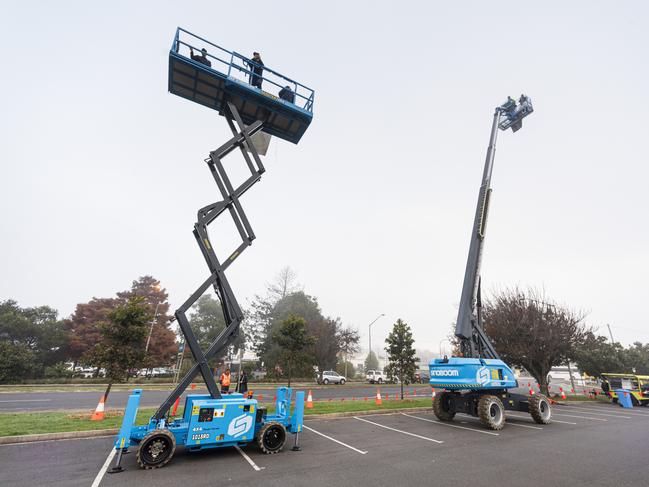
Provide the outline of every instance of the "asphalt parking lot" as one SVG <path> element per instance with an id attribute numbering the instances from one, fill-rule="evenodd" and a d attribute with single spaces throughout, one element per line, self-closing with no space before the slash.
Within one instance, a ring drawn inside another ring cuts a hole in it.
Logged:
<path id="1" fill-rule="evenodd" d="M 136 467 L 134 452 L 124 457 L 125 472 L 112 475 L 102 473 L 111 450 L 112 438 L 101 438 L 0 446 L 0 485 L 29 486 L 46 482 L 50 486 L 175 486 L 183 484 L 195 486 L 242 485 L 267 486 L 303 485 L 308 486 L 410 486 L 446 484 L 457 486 L 497 485 L 546 486 L 584 485 L 595 486 L 640 486 L 649 484 L 649 409 L 641 408 L 626 410 L 607 404 L 579 404 L 554 406 L 554 422 L 549 425 L 537 425 L 524 413 L 509 413 L 506 428 L 497 432 L 483 429 L 476 418 L 458 415 L 453 423 L 439 423 L 431 412 L 364 416 L 324 420 L 306 420 L 304 433 L 300 437 L 302 452 L 291 452 L 289 442 L 282 453 L 265 456 L 252 445 L 240 450 L 230 448 L 186 454 L 180 447 L 170 463 L 162 469 L 146 471 Z"/>

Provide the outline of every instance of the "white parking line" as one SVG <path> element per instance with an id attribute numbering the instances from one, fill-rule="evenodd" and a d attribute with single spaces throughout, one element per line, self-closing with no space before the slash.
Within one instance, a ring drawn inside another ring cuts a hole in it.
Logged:
<path id="1" fill-rule="evenodd" d="M 553 424 L 554 423 L 566 424 L 573 425 L 577 425 L 577 423 L 564 421 L 556 420 L 553 416 L 551 420 Z M 506 415 L 515 418 L 516 418 L 526 419 L 530 417 L 523 416 L 519 416 L 511 414 L 512 413 L 507 412 Z"/>
<path id="2" fill-rule="evenodd" d="M 580 413 L 580 412 L 589 414 L 593 415 L 613 417 L 628 419 L 632 419 L 632 417 L 617 414 L 605 413 L 596 412 L 592 410 L 588 409 L 584 409 L 571 407 L 561 407 L 555 409 L 562 411 L 574 411 Z"/>
<path id="3" fill-rule="evenodd" d="M 461 429 L 472 431 L 479 433 L 497 436 L 499 436 L 499 433 L 471 428 L 469 427 L 465 427 L 444 422 L 430 419 L 424 418 L 419 417 L 404 413 L 400 413 L 404 416 L 419 420 L 433 423 L 445 426 Z"/>
<path id="4" fill-rule="evenodd" d="M 98 487 L 100 484 L 113 458 L 116 453 L 116 450 L 113 446 L 107 458 L 102 467 L 98 473 L 91 486 L 92 487 Z"/>
<path id="5" fill-rule="evenodd" d="M 619 410 L 611 409 L 604 407 L 600 407 L 572 406 L 564 405 L 560 409 L 586 410 L 590 412 L 593 411 L 604 411 L 608 414 L 612 414 L 617 415 L 617 410 L 624 415 L 630 414 L 629 415 L 649 417 L 649 412 L 631 411 L 624 409 L 620 408 Z"/>
<path id="6" fill-rule="evenodd" d="M 342 442 L 336 439 L 326 435 L 309 427 L 305 425 L 303 425 L 304 429 L 308 430 L 321 436 L 334 442 L 343 446 L 359 453 L 363 455 L 367 454 L 368 452 L 356 448 L 352 446 Z"/>
<path id="7" fill-rule="evenodd" d="M 259 467 L 239 446 L 234 446 L 234 447 L 243 457 L 252 467 L 255 471 L 259 471 L 265 469 L 265 467 Z"/>
<path id="8" fill-rule="evenodd" d="M 404 431 L 377 423 L 358 417 L 354 417 L 354 419 L 375 425 L 392 431 L 398 432 L 403 434 L 421 439 L 428 441 L 437 443 L 441 444 L 444 441 L 437 440 L 412 433 Z"/>
<path id="9" fill-rule="evenodd" d="M 555 416 L 569 417 L 599 421 L 605 422 L 609 421 L 607 419 L 597 418 L 590 417 L 586 416 L 575 415 L 560 413 L 553 412 L 552 415 Z"/>
<path id="10" fill-rule="evenodd" d="M 0 403 L 6 403 L 25 402 L 48 402 L 52 400 L 53 399 L 18 399 L 14 400 L 0 400 Z"/>

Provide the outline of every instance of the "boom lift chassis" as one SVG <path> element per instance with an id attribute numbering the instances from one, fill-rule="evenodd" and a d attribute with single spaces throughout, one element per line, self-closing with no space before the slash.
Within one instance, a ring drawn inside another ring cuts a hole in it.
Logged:
<path id="1" fill-rule="evenodd" d="M 541 394 L 527 395 L 509 392 L 510 388 L 518 387 L 513 371 L 501 360 L 485 332 L 482 319 L 481 285 L 480 270 L 491 191 L 491 181 L 498 130 L 511 129 L 515 132 L 521 128 L 523 119 L 533 111 L 531 100 L 522 94 L 518 104 L 511 98 L 495 109 L 488 148 L 474 220 L 455 333 L 459 341 L 460 357 L 434 359 L 429 365 L 431 386 L 444 390 L 433 399 L 433 411 L 440 420 L 451 421 L 458 412 L 478 417 L 485 426 L 493 430 L 503 429 L 505 422 L 505 410 L 529 412 L 536 423 L 546 424 L 550 422 L 551 416 L 550 402 Z"/>
<path id="2" fill-rule="evenodd" d="M 263 122 L 259 120 L 246 127 L 233 103 L 227 102 L 224 115 L 233 135 L 230 140 L 212 152 L 205 161 L 224 199 L 199 209 L 193 233 L 211 274 L 174 314 L 196 362 L 150 419 L 147 426 L 134 426 L 142 390 L 135 390 L 129 398 L 122 426 L 115 443 L 118 454 L 113 472 L 121 471 L 121 457 L 131 444 L 138 444 L 137 461 L 142 468 L 159 468 L 169 462 L 178 442 L 190 451 L 231 446 L 242 446 L 255 441 L 264 453 L 276 453 L 283 448 L 287 432 L 295 434 L 296 443 L 294 449 L 298 449 L 298 434 L 302 428 L 304 408 L 304 391 L 297 391 L 292 415 L 291 410 L 292 389 L 283 387 L 278 389 L 276 395 L 275 414 L 269 414 L 250 396 L 234 393 L 222 396 L 209 367 L 209 360 L 229 345 L 238 334 L 243 314 L 224 272 L 256 237 L 239 201 L 240 197 L 260 179 L 265 169 L 251 140 L 252 136 L 263 128 Z M 226 327 L 204 353 L 191 327 L 186 313 L 211 285 L 220 299 Z M 217 257 L 208 234 L 207 226 L 228 210 L 242 239 L 241 243 L 222 263 Z M 251 175 L 235 189 L 223 166 L 222 159 L 239 148 Z M 169 410 L 200 372 L 210 394 L 193 394 L 187 396 L 182 419 L 170 418 Z"/>

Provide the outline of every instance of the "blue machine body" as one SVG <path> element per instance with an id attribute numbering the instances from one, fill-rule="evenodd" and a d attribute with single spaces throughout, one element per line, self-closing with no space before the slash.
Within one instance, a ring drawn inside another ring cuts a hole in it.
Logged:
<path id="1" fill-rule="evenodd" d="M 505 389 L 518 387 L 514 373 L 502 360 L 493 359 L 452 357 L 447 359 L 434 359 L 429 362 L 430 382 L 432 387 L 450 390 L 464 390 Z"/>
<path id="2" fill-rule="evenodd" d="M 270 421 L 282 424 L 289 433 L 298 433 L 302 431 L 304 412 L 304 391 L 297 391 L 291 415 L 291 406 L 292 388 L 278 388 L 274 414 L 265 414 L 265 408 L 260 409 L 257 399 L 248 398 L 239 393 L 226 394 L 220 399 L 212 399 L 208 394 L 193 394 L 186 397 L 183 416 L 169 422 L 152 420 L 146 425 L 135 426 L 135 421 L 142 391 L 137 389 L 130 395 L 121 428 L 115 442 L 115 448 L 125 448 L 138 443 L 151 431 L 164 428 L 174 434 L 177 445 L 183 445 L 190 450 L 197 450 L 231 446 L 244 445 L 254 440 L 262 426 Z"/>

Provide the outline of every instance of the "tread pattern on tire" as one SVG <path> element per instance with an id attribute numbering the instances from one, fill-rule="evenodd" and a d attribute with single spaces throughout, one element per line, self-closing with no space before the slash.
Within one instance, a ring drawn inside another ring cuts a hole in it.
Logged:
<path id="1" fill-rule="evenodd" d="M 530 414 L 534 420 L 538 424 L 549 424 L 551 421 L 551 410 L 549 401 L 546 396 L 540 394 L 536 394 L 531 396 L 529 400 L 529 410 Z M 544 419 L 541 413 L 540 406 L 542 401 L 544 401 L 550 411 L 548 418 Z"/>
<path id="2" fill-rule="evenodd" d="M 136 454 L 136 460 L 139 466 L 144 469 L 149 469 L 160 468 L 169 463 L 175 453 L 176 443 L 175 436 L 169 431 L 165 429 L 160 429 L 149 432 L 141 441 Z M 168 437 L 171 441 L 171 453 L 160 463 L 155 465 L 151 465 L 144 462 L 141 457 L 141 451 L 152 437 L 161 435 Z"/>
<path id="3" fill-rule="evenodd" d="M 435 415 L 439 420 L 444 421 L 452 421 L 456 413 L 444 409 L 444 405 L 451 394 L 452 393 L 444 392 L 441 393 L 437 394 L 433 400 L 433 411 Z"/>
<path id="4" fill-rule="evenodd" d="M 502 430 L 505 424 L 505 410 L 502 401 L 496 396 L 486 394 L 481 396 L 478 402 L 478 416 L 483 425 L 492 430 Z M 493 404 L 497 405 L 500 408 L 502 420 L 498 423 L 491 417 L 490 410 Z"/>
<path id="5" fill-rule="evenodd" d="M 263 453 L 268 454 L 274 454 L 280 452 L 283 448 L 286 441 L 286 428 L 281 423 L 275 422 L 270 422 L 263 425 L 258 434 L 257 439 L 257 444 L 259 448 Z M 280 427 L 283 431 L 284 436 L 284 440 L 279 448 L 273 450 L 269 450 L 265 447 L 263 439 L 265 434 L 271 427 Z"/>

